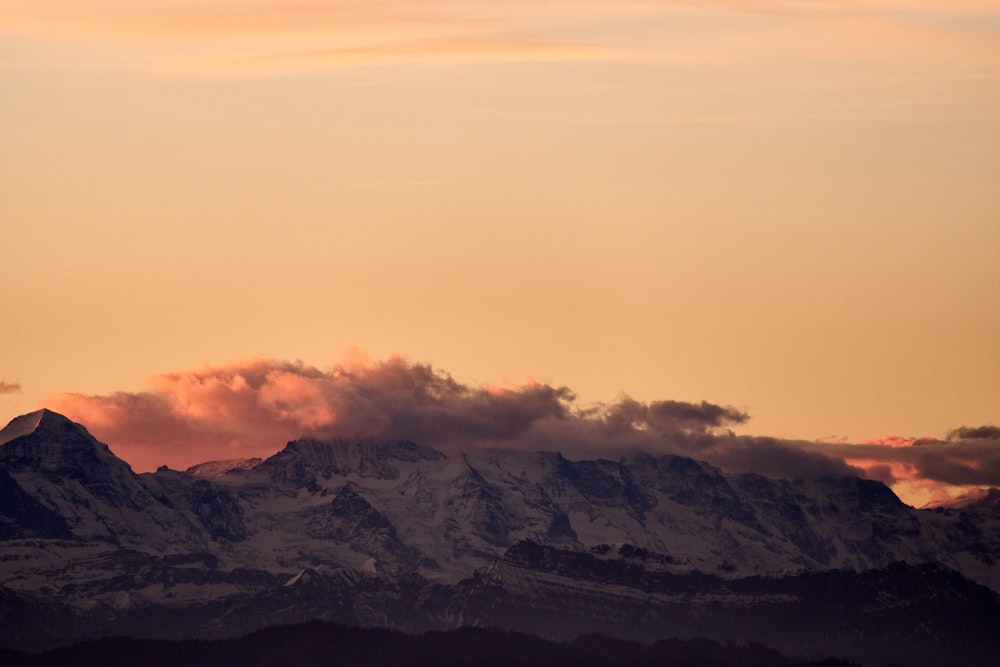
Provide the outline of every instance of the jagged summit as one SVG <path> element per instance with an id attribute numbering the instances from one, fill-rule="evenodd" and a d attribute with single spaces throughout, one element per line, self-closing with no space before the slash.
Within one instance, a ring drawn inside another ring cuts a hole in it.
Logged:
<path id="1" fill-rule="evenodd" d="M 83 426 L 51 410 L 43 409 L 15 418 L 0 434 L 0 466 L 13 475 L 27 475 L 23 481 L 33 483 L 42 478 L 57 480 L 60 485 L 67 479 L 74 479 L 82 483 L 88 493 L 106 491 L 115 485 L 108 482 L 111 478 L 135 477 L 127 462 L 116 457 L 106 444 L 99 441 Z"/>
<path id="2" fill-rule="evenodd" d="M 338 438 L 329 440 L 303 438 L 288 443 L 284 449 L 264 461 L 255 469 L 268 472 L 274 481 L 291 482 L 305 484 L 309 475 L 326 477 L 356 473 L 363 477 L 395 479 L 400 475 L 398 465 L 403 464 L 442 460 L 447 458 L 443 453 L 431 447 L 406 441 L 387 442 Z"/>
<path id="3" fill-rule="evenodd" d="M 42 409 L 14 418 L 0 433 L 0 446 L 19 438 L 34 434 L 45 436 L 54 439 L 63 439 L 67 436 L 84 437 L 93 441 L 93 436 L 87 431 L 85 427 L 52 410 L 42 408 Z"/>
<path id="4" fill-rule="evenodd" d="M 212 478 L 222 476 L 230 473 L 250 470 L 262 463 L 263 459 L 256 457 L 246 458 L 219 460 L 208 461 L 191 466 L 184 471 L 187 474 L 196 477 Z"/>
<path id="5" fill-rule="evenodd" d="M 780 479 L 722 470 L 690 458 L 633 453 L 619 460 L 568 458 L 559 453 L 474 448 L 450 455 L 414 442 L 301 438 L 263 462 L 227 461 L 138 475 L 79 425 L 46 409 L 13 420 L 0 439 L 0 550 L 0 647 L 10 638 L 42 642 L 140 630 L 164 637 L 241 634 L 268 625 L 320 618 L 413 631 L 464 624 L 534 629 L 556 637 L 602 629 L 651 641 L 670 631 L 703 636 L 781 639 L 794 648 L 887 635 L 879 619 L 890 613 L 911 647 L 917 626 L 932 648 L 943 638 L 985 637 L 995 657 L 1000 581 L 1000 515 L 996 492 L 974 507 L 927 512 L 907 507 L 879 482 L 852 478 Z M 934 563 L 962 574 L 924 569 Z M 963 663 L 986 664 L 977 653 Z"/>
<path id="6" fill-rule="evenodd" d="M 15 418 L 0 434 L 0 464 L 11 474 L 18 472 L 47 475 L 66 476 L 88 481 L 104 480 L 113 470 L 119 475 L 133 475 L 131 469 L 127 463 L 114 455 L 107 445 L 99 441 L 83 426 L 54 411 L 43 409 Z"/>
<path id="7" fill-rule="evenodd" d="M 164 549 L 188 549 L 201 544 L 202 539 L 189 520 L 168 503 L 155 496 L 125 461 L 119 458 L 83 426 L 51 410 L 43 409 L 15 418 L 0 434 L 0 532 L 13 537 L 65 537 Z M 46 521 L 42 527 L 37 526 L 39 516 Z"/>
<path id="8" fill-rule="evenodd" d="M 106 444 L 99 442 L 84 426 L 46 408 L 16 418 L 0 432 L 0 459 L 8 468 L 25 467 L 35 470 L 45 470 L 57 472 L 86 466 L 94 470 L 105 465 L 128 468 L 128 464 L 114 456 Z"/>

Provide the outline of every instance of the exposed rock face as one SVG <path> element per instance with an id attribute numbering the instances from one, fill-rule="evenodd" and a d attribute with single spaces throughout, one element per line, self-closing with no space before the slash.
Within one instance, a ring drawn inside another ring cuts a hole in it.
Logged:
<path id="1" fill-rule="evenodd" d="M 29 533 L 40 530 L 52 537 L 73 537 L 86 540 L 99 540 L 120 545 L 155 549 L 169 552 L 204 549 L 204 535 L 167 501 L 154 495 L 143 481 L 105 445 L 94 439 L 84 427 L 46 409 L 17 418 L 0 433 L 0 482 L 15 501 L 10 507 L 20 507 L 20 520 L 7 516 L 14 532 Z M 31 516 L 37 516 L 42 523 L 33 523 Z"/>
<path id="2" fill-rule="evenodd" d="M 56 511 L 44 505 L 23 489 L 13 477 L 4 469 L 0 468 L 0 540 L 32 537 L 62 539 L 71 537 L 71 533 L 65 519 Z"/>
<path id="3" fill-rule="evenodd" d="M 396 480 L 400 474 L 398 465 L 406 463 L 441 460 L 446 456 L 431 448 L 408 442 L 382 443 L 376 442 L 358 442 L 345 440 L 323 441 L 307 438 L 288 443 L 285 449 L 260 464 L 262 469 L 268 471 L 275 482 L 309 483 L 316 476 L 326 479 L 336 476 L 355 474 L 362 478 L 370 478 Z"/>
<path id="4" fill-rule="evenodd" d="M 953 620 L 973 613 L 993 619 L 1000 582 L 1000 506 L 989 498 L 961 509 L 913 510 L 878 482 L 848 478 L 795 481 L 723 473 L 706 463 L 675 456 L 632 455 L 621 460 L 572 461 L 557 453 L 476 450 L 451 457 L 417 443 L 298 440 L 264 462 L 230 462 L 138 475 L 81 426 L 47 410 L 16 418 L 0 435 L 0 637 L 13 646 L 43 645 L 112 631 L 158 636 L 229 635 L 267 625 L 316 618 L 414 631 L 490 623 L 562 637 L 595 630 L 646 639 L 700 631 L 720 639 L 765 640 L 798 653 L 820 637 L 800 623 L 811 604 L 844 621 L 827 620 L 830 646 L 853 637 L 878 609 L 902 622 L 902 608 L 924 609 L 933 595 L 948 602 L 915 634 L 952 642 Z M 759 620 L 776 617 L 792 625 L 783 644 Z M 967 645 L 982 646 L 977 621 L 968 620 Z"/>

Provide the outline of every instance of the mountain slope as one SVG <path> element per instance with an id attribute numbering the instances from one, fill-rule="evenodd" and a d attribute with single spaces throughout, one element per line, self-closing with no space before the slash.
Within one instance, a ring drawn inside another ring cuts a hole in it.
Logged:
<path id="1" fill-rule="evenodd" d="M 755 475 L 731 474 L 685 457 L 632 454 L 619 460 L 572 460 L 558 453 L 475 450 L 450 456 L 416 443 L 301 439 L 263 462 L 223 462 L 182 472 L 165 469 L 137 476 L 81 426 L 47 410 L 16 418 L 0 435 L 0 635 L 9 646 L 42 646 L 113 631 L 151 637 L 230 636 L 270 625 L 317 619 L 418 631 L 467 625 L 499 625 L 561 637 L 598 630 L 645 639 L 701 632 L 716 639 L 762 640 L 801 655 L 812 645 L 853 646 L 857 655 L 875 650 L 865 627 L 877 627 L 882 617 L 913 624 L 910 646 L 965 644 L 965 657 L 992 647 L 976 618 L 994 619 L 1000 582 L 1000 507 L 988 501 L 960 509 L 915 510 L 901 503 L 884 484 L 856 479 L 775 480 Z M 901 634 L 891 648 L 903 656 L 908 642 Z M 760 619 L 785 619 L 777 632 Z"/>
<path id="2" fill-rule="evenodd" d="M 22 533 L 27 534 L 45 525 L 50 537 L 70 537 L 172 552 L 192 550 L 203 544 L 202 536 L 164 499 L 155 497 L 125 462 L 115 456 L 105 444 L 99 442 L 83 427 L 54 412 L 44 409 L 15 419 L 0 434 L 0 484 L 21 509 L 20 515 L 4 517 Z"/>

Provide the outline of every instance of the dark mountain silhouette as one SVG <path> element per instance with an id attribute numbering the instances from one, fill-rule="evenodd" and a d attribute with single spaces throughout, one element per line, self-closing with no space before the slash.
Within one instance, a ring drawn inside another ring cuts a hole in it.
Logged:
<path id="1" fill-rule="evenodd" d="M 393 667 L 400 665 L 443 667 L 533 665 L 552 667 L 594 667 L 612 665 L 623 667 L 711 667 L 813 665 L 836 667 L 849 663 L 833 660 L 810 662 L 793 660 L 759 644 L 721 644 L 703 639 L 684 640 L 672 639 L 644 645 L 599 635 L 585 635 L 565 644 L 496 629 L 463 629 L 412 636 L 384 629 L 361 629 L 314 621 L 309 623 L 265 629 L 238 639 L 207 641 L 173 641 L 114 638 L 87 642 L 39 654 L 0 653 L 0 658 L 9 667 L 67 667 L 133 665 L 149 667 L 189 667 L 196 664 L 217 667 L 287 667 L 326 667 L 330 665 L 357 667 Z"/>

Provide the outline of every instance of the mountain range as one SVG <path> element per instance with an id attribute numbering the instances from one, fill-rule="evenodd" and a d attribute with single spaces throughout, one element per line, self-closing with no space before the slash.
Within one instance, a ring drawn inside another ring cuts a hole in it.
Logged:
<path id="1" fill-rule="evenodd" d="M 420 443 L 301 438 L 269 458 L 210 462 L 187 469 L 138 474 L 81 426 L 50 410 L 16 417 L 0 434 L 0 647 L 35 651 L 107 635 L 154 639 L 228 638 L 275 626 L 318 620 L 415 633 L 468 627 L 496 627 L 562 641 L 597 632 L 619 639 L 652 642 L 672 637 L 760 643 L 804 660 L 838 656 L 867 664 L 1000 664 L 1000 504 L 994 495 L 966 507 L 919 510 L 905 505 L 881 482 L 854 478 L 780 479 L 729 473 L 690 458 L 630 452 L 619 459 L 575 459 L 559 453 L 477 449 L 447 454 Z"/>

